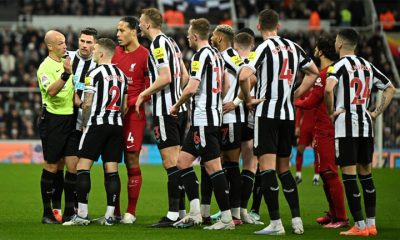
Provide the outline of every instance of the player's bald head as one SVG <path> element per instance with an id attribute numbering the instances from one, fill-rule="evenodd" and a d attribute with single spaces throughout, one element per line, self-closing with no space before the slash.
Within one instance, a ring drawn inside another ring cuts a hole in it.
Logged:
<path id="1" fill-rule="evenodd" d="M 61 33 L 55 30 L 49 30 L 45 35 L 45 36 L 44 40 L 46 45 L 54 43 L 56 40 L 65 36 Z"/>

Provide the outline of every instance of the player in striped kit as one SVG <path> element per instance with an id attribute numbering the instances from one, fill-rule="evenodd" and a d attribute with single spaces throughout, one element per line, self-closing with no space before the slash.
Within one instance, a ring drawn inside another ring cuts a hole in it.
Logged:
<path id="1" fill-rule="evenodd" d="M 276 176 L 276 170 L 282 185 L 284 194 L 292 213 L 292 228 L 294 234 L 303 234 L 304 230 L 300 214 L 298 193 L 296 184 L 289 167 L 289 160 L 292 145 L 291 138 L 294 128 L 294 113 L 293 98 L 300 96 L 312 86 L 318 74 L 318 69 L 311 59 L 307 56 L 302 48 L 290 40 L 279 37 L 277 33 L 279 27 L 278 20 L 278 15 L 274 10 L 266 9 L 259 14 L 259 22 L 258 29 L 263 37 L 264 42 L 256 48 L 256 57 L 247 65 L 243 67 L 239 75 L 239 80 L 247 105 L 251 106 L 255 100 L 251 99 L 248 79 L 253 73 L 257 73 L 256 99 L 266 99 L 255 108 L 255 121 L 254 148 L 260 164 L 261 188 L 268 207 L 271 223 L 265 228 L 254 233 L 258 234 L 279 235 L 286 233 L 281 221 L 279 210 L 278 195 L 279 188 Z M 293 87 L 295 83 L 297 71 L 301 69 L 307 74 L 299 88 L 294 92 Z"/>
<path id="2" fill-rule="evenodd" d="M 191 118 L 191 126 L 179 155 L 178 166 L 181 171 L 181 177 L 185 187 L 185 190 L 190 201 L 190 213 L 183 219 L 174 225 L 177 227 L 193 226 L 202 222 L 202 217 L 200 211 L 198 181 L 192 165 L 193 161 L 200 156 L 206 170 L 210 177 L 218 205 L 221 211 L 221 220 L 213 225 L 203 228 L 211 230 L 235 229 L 230 209 L 228 184 L 221 166 L 220 155 L 220 127 L 222 123 L 222 80 L 224 76 L 224 61 L 218 50 L 210 46 L 208 42 L 208 38 L 210 27 L 208 20 L 202 18 L 191 20 L 188 35 L 189 46 L 197 51 L 192 58 L 190 68 L 190 77 L 189 81 L 177 103 L 171 107 L 171 113 L 176 115 L 179 111 L 180 106 L 192 97 Z"/>
<path id="3" fill-rule="evenodd" d="M 178 220 L 179 214 L 179 203 L 181 194 L 179 188 L 179 170 L 176 166 L 180 149 L 181 140 L 186 126 L 186 121 L 179 121 L 187 117 L 187 110 L 185 106 L 181 106 L 177 118 L 170 115 L 170 107 L 176 103 L 182 93 L 181 86 L 181 78 L 182 70 L 181 61 L 173 43 L 161 30 L 163 20 L 160 11 L 154 8 L 143 9 L 140 19 L 140 24 L 141 34 L 152 41 L 149 56 L 148 65 L 151 83 L 150 87 L 140 93 L 136 102 L 136 112 L 140 113 L 139 109 L 145 97 L 152 96 L 153 108 L 153 120 L 155 137 L 162 159 L 164 168 L 166 169 L 168 177 L 168 189 L 169 209 L 167 215 L 161 218 L 160 221 L 152 225 L 154 227 L 169 227 Z"/>
<path id="4" fill-rule="evenodd" d="M 120 191 L 120 181 L 118 171 L 118 161 L 122 158 L 123 144 L 123 124 L 122 115 L 126 108 L 126 101 L 127 81 L 126 77 L 122 71 L 114 65 L 111 62 L 115 47 L 115 43 L 110 39 L 103 38 L 98 40 L 94 47 L 93 57 L 95 62 L 100 65 L 88 73 L 85 79 L 85 89 L 83 106 L 82 125 L 84 131 L 79 146 L 79 161 L 77 167 L 77 184 L 78 212 L 71 220 L 62 224 L 67 226 L 72 225 L 88 225 L 90 222 L 88 218 L 88 196 L 91 184 L 90 177 L 90 170 L 93 162 L 98 160 L 100 154 L 104 163 L 105 177 L 105 186 L 107 194 L 107 208 L 102 224 L 107 225 L 112 225 L 114 221 L 114 212 L 117 196 Z"/>
<path id="5" fill-rule="evenodd" d="M 395 89 L 390 80 L 373 65 L 364 59 L 355 55 L 355 51 L 359 38 L 358 33 L 353 29 L 343 29 L 337 34 L 335 44 L 336 51 L 340 56 L 340 60 L 328 68 L 327 75 L 327 81 L 325 89 L 325 100 L 329 114 L 330 114 L 335 126 L 335 146 L 337 162 L 341 169 L 342 173 L 342 178 L 350 211 L 354 219 L 355 225 L 350 230 L 339 233 L 342 235 L 359 236 L 377 235 L 375 220 L 376 196 L 376 191 L 371 173 L 374 147 L 373 132 L 373 120 L 383 112 L 389 104 L 395 92 Z M 376 87 L 383 91 L 380 103 L 372 112 L 367 111 L 370 99 L 370 95 L 372 87 Z M 363 190 L 364 204 L 367 218 L 365 222 L 363 217 L 360 194 L 357 183 L 357 173 Z M 334 94 L 337 99 L 334 104 Z"/>

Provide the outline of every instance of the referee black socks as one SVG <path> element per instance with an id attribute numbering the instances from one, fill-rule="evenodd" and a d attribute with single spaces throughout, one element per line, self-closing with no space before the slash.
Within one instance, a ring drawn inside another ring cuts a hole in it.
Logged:
<path id="1" fill-rule="evenodd" d="M 52 200 L 52 205 L 53 209 L 61 209 L 61 203 L 62 195 L 64 187 L 64 171 L 62 170 L 58 170 L 56 174 L 56 176 L 54 180 L 53 185 L 54 190 Z"/>
<path id="2" fill-rule="evenodd" d="M 53 185 L 56 174 L 43 169 L 42 172 L 40 186 L 41 184 L 41 192 L 43 207 L 43 216 L 52 216 L 52 210 L 51 203 L 53 192 Z"/>
<path id="3" fill-rule="evenodd" d="M 77 174 L 66 171 L 64 183 L 65 199 L 65 205 L 64 216 L 69 217 L 67 216 L 71 216 L 75 214 L 74 208 L 76 204 L 77 199 L 76 198 L 76 190 Z"/>

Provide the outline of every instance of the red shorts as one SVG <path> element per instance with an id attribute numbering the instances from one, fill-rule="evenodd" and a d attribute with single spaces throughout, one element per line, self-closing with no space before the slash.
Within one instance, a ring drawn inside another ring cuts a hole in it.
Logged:
<path id="1" fill-rule="evenodd" d="M 143 140 L 144 132 L 146 125 L 146 121 L 145 114 L 144 110 L 140 115 L 140 119 L 135 111 L 135 110 L 134 106 L 129 109 L 129 110 L 124 119 L 124 137 L 125 151 L 130 152 L 135 152 L 141 150 Z"/>
<path id="2" fill-rule="evenodd" d="M 334 137 L 332 136 L 318 136 L 318 134 L 315 138 L 316 141 L 315 148 L 317 152 L 319 159 L 320 164 L 319 171 L 320 173 L 328 171 L 331 171 L 337 173 L 338 169 L 338 168 L 335 161 L 335 144 Z"/>
<path id="3" fill-rule="evenodd" d="M 314 127 L 310 127 L 312 128 L 301 128 L 300 131 L 300 136 L 298 138 L 298 145 L 310 146 L 312 143 L 314 136 Z"/>

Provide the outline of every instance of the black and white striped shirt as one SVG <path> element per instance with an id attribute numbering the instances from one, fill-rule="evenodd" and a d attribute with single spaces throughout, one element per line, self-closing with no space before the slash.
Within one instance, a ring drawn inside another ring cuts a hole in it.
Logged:
<path id="1" fill-rule="evenodd" d="M 338 84 L 335 91 L 335 106 L 336 112 L 344 108 L 345 112 L 339 115 L 335 122 L 335 138 L 348 137 L 373 137 L 374 133 L 372 120 L 367 109 L 370 101 L 370 95 L 372 87 L 375 86 L 382 91 L 391 85 L 391 81 L 374 66 L 363 58 L 352 55 L 346 55 L 327 69 L 327 77 L 336 80 Z"/>
<path id="2" fill-rule="evenodd" d="M 94 95 L 89 120 L 87 126 L 105 124 L 122 126 L 122 117 L 121 110 L 124 95 L 127 93 L 127 79 L 123 72 L 119 68 L 112 64 L 103 64 L 105 65 L 100 65 L 88 73 L 85 79 L 85 91 L 93 91 Z"/>
<path id="3" fill-rule="evenodd" d="M 295 81 L 298 70 L 309 67 L 312 63 L 311 58 L 307 57 L 303 49 L 295 43 L 287 39 L 277 36 L 266 39 L 263 43 L 259 45 L 255 51 L 256 55 L 250 62 L 248 66 L 256 72 L 257 82 L 258 80 L 255 96 L 258 100 L 264 98 L 265 101 L 257 105 L 255 113 L 256 118 L 262 116 L 273 119 L 288 120 L 294 120 L 295 118 L 293 99 Z"/>
<path id="4" fill-rule="evenodd" d="M 224 61 L 218 50 L 208 45 L 198 50 L 191 59 L 190 69 L 189 70 L 191 79 L 196 79 L 200 81 L 199 88 L 196 93 L 192 98 L 192 111 L 191 118 L 193 126 L 221 126 L 222 121 L 222 98 L 221 94 L 222 88 L 222 82 L 224 71 Z"/>
<path id="5" fill-rule="evenodd" d="M 153 116 L 171 115 L 169 111 L 171 106 L 175 104 L 180 97 L 182 93 L 181 86 L 181 69 L 179 56 L 180 56 L 176 49 L 178 46 L 171 41 L 165 34 L 162 33 L 156 36 L 150 46 L 150 52 L 148 62 L 149 73 L 152 84 L 159 77 L 158 69 L 164 67 L 169 67 L 171 75 L 171 83 L 163 89 L 152 96 L 153 110 Z M 186 108 L 183 104 L 180 108 L 179 112 L 186 111 Z"/>
<path id="6" fill-rule="evenodd" d="M 85 59 L 80 56 L 78 52 L 80 50 L 75 50 L 77 51 L 68 51 L 67 53 L 71 59 L 72 68 L 73 80 L 74 87 L 77 94 L 81 99 L 83 102 L 83 92 L 85 88 L 85 84 L 84 80 L 87 73 L 89 71 L 95 68 L 97 64 L 93 61 L 92 57 Z M 82 109 L 75 107 L 74 112 L 74 113 L 76 117 L 76 130 L 81 130 L 82 118 Z"/>
<path id="7" fill-rule="evenodd" d="M 222 52 L 220 52 L 225 62 L 225 73 L 228 74 L 229 84 L 229 89 L 225 96 L 224 95 L 223 103 L 231 102 L 237 97 L 240 88 L 238 80 L 238 74 L 240 70 L 244 65 L 244 63 L 237 52 L 237 51 L 230 47 Z M 244 107 L 242 103 L 233 110 L 224 114 L 223 117 L 223 124 L 234 123 L 240 123 L 245 122 L 245 116 Z"/>

